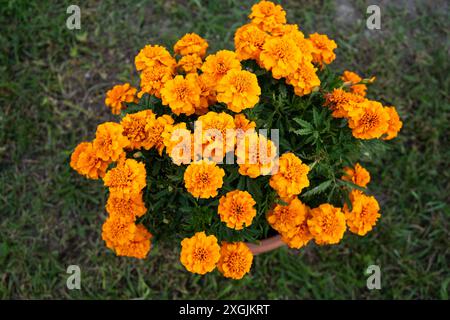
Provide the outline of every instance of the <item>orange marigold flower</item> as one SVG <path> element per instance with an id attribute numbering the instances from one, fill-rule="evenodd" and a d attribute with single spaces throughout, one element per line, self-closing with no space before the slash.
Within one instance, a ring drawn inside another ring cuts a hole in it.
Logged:
<path id="1" fill-rule="evenodd" d="M 349 121 L 349 126 L 352 130 L 353 136 L 360 139 L 367 139 L 380 138 L 383 134 L 387 132 L 389 125 L 389 114 L 380 102 L 367 100 L 361 103 L 361 111 L 357 113 L 350 116 Z"/>
<path id="2" fill-rule="evenodd" d="M 122 119 L 121 124 L 123 128 L 123 135 L 127 137 L 130 143 L 129 148 L 134 149 L 139 149 L 144 148 L 147 150 L 151 148 L 151 144 L 148 131 L 146 128 L 147 121 L 150 119 L 156 119 L 155 114 L 150 110 L 144 110 L 142 111 L 128 114 Z"/>
<path id="3" fill-rule="evenodd" d="M 111 112 L 116 115 L 120 114 L 120 110 L 126 109 L 125 103 L 129 103 L 135 101 L 135 95 L 136 97 L 137 88 L 131 87 L 129 83 L 126 83 L 122 85 L 115 85 L 112 89 L 107 91 L 105 102 L 106 105 L 111 108 Z"/>
<path id="4" fill-rule="evenodd" d="M 260 2 L 252 6 L 251 11 L 249 18 L 252 19 L 252 23 L 256 25 L 263 30 L 270 32 L 277 28 L 281 25 L 286 23 L 286 13 L 280 5 L 277 5 L 270 1 L 260 1 Z"/>
<path id="5" fill-rule="evenodd" d="M 236 114 L 234 117 L 234 121 L 236 130 L 242 130 L 243 132 L 244 133 L 249 130 L 254 130 L 256 127 L 256 123 L 253 121 L 248 120 L 244 114 Z"/>
<path id="6" fill-rule="evenodd" d="M 123 135 L 123 129 L 121 125 L 117 123 L 111 122 L 107 122 L 102 124 L 97 127 L 96 137 L 93 142 L 93 146 L 96 152 L 97 156 L 105 161 L 117 161 L 120 155 L 124 152 L 124 148 L 128 146 L 129 142 L 127 138 Z"/>
<path id="7" fill-rule="evenodd" d="M 217 86 L 217 100 L 226 104 L 229 109 L 235 112 L 241 112 L 243 109 L 252 108 L 258 103 L 261 92 L 256 75 L 250 72 L 241 70 L 230 70 L 220 81 Z"/>
<path id="8" fill-rule="evenodd" d="M 225 277 L 234 279 L 238 280 L 244 278 L 242 277 L 250 271 L 253 260 L 253 255 L 250 250 L 246 244 L 242 242 L 238 242 L 232 243 L 223 242 L 221 246 L 220 253 L 220 258 L 217 265 L 218 269 Z"/>
<path id="9" fill-rule="evenodd" d="M 291 248 L 298 249 L 306 245 L 309 241 L 313 239 L 313 237 L 309 230 L 307 223 L 307 218 L 303 222 L 289 229 L 288 231 L 281 234 L 282 240 L 284 242 Z"/>
<path id="10" fill-rule="evenodd" d="M 221 221 L 225 223 L 227 227 L 237 230 L 241 230 L 244 226 L 247 227 L 251 225 L 253 219 L 256 215 L 256 209 L 253 207 L 256 203 L 250 194 L 246 191 L 234 190 L 221 197 L 219 201 L 218 212 L 220 216 Z"/>
<path id="11" fill-rule="evenodd" d="M 271 70 L 274 78 L 279 79 L 287 76 L 297 70 L 299 64 L 302 58 L 302 55 L 299 49 L 293 40 L 287 36 L 277 37 L 269 39 L 264 43 L 263 49 L 260 55 L 260 60 L 263 66 L 267 70 Z"/>
<path id="12" fill-rule="evenodd" d="M 345 203 L 343 210 L 345 215 L 346 221 L 350 231 L 361 236 L 363 236 L 373 229 L 380 215 L 380 208 L 378 203 L 376 199 L 372 196 L 368 196 L 364 195 L 361 191 L 357 190 L 352 190 L 350 195 L 350 199 L 352 207 L 351 211 Z"/>
<path id="13" fill-rule="evenodd" d="M 114 193 L 115 196 L 127 199 L 139 194 L 146 185 L 146 172 L 144 164 L 133 159 L 127 159 L 119 164 L 114 168 L 108 171 L 103 179 L 104 181 L 104 185 L 110 188 L 110 193 Z"/>
<path id="14" fill-rule="evenodd" d="M 346 229 L 346 223 L 345 216 L 341 209 L 335 207 L 327 203 L 319 206 L 319 207 L 310 210 L 311 215 L 307 222 L 310 233 L 313 235 L 316 243 L 320 245 L 327 244 L 337 244 L 342 239 Z"/>
<path id="15" fill-rule="evenodd" d="M 136 231 L 137 227 L 134 222 L 134 219 L 129 216 L 109 216 L 104 223 L 102 227 L 102 238 L 106 243 L 107 247 L 114 250 L 117 246 L 123 245 L 132 240 Z"/>
<path id="16" fill-rule="evenodd" d="M 294 89 L 296 95 L 301 96 L 311 93 L 315 88 L 320 86 L 320 80 L 316 73 L 317 69 L 309 62 L 304 62 L 299 64 L 299 66 L 294 73 L 288 75 L 286 79 L 286 83 L 292 85 Z"/>
<path id="17" fill-rule="evenodd" d="M 194 33 L 188 33 L 181 38 L 174 46 L 174 52 L 184 56 L 195 54 L 202 58 L 205 56 L 208 45 L 207 41 L 198 35 Z"/>
<path id="18" fill-rule="evenodd" d="M 236 51 L 237 57 L 240 61 L 249 59 L 259 60 L 259 56 L 265 42 L 268 36 L 268 34 L 260 29 L 256 26 L 252 24 L 246 24 L 236 30 L 234 40 Z"/>
<path id="19" fill-rule="evenodd" d="M 191 131 L 186 128 L 186 123 L 182 122 L 172 126 L 167 126 L 161 135 L 163 139 L 164 146 L 166 147 L 166 152 L 171 158 L 173 163 L 177 165 L 185 164 L 189 164 L 193 159 L 194 146 L 193 145 L 193 136 L 191 133 Z"/>
<path id="20" fill-rule="evenodd" d="M 385 107 L 386 112 L 389 114 L 388 128 L 386 132 L 387 136 L 383 138 L 385 139 L 383 140 L 390 140 L 394 138 L 398 135 L 398 133 L 402 127 L 403 123 L 400 119 L 395 107 Z"/>
<path id="21" fill-rule="evenodd" d="M 162 155 L 162 153 L 164 146 L 162 134 L 167 126 L 171 126 L 174 122 L 173 118 L 168 115 L 163 115 L 156 118 L 148 118 L 145 128 L 146 133 L 147 131 L 148 139 L 148 144 L 146 145 L 147 149 L 154 147 L 158 150 L 159 155 Z"/>
<path id="22" fill-rule="evenodd" d="M 299 199 L 295 197 L 286 205 L 277 204 L 267 215 L 267 220 L 271 227 L 281 233 L 286 233 L 290 230 L 303 223 L 307 216 L 309 209 L 306 205 L 302 203 Z"/>
<path id="23" fill-rule="evenodd" d="M 75 149 L 71 156 L 70 166 L 80 174 L 85 176 L 91 179 L 97 179 L 102 177 L 105 175 L 109 162 L 107 162 L 98 157 L 93 147 L 92 143 L 88 142 L 81 142 Z"/>
<path id="24" fill-rule="evenodd" d="M 313 58 L 312 57 L 312 53 L 314 50 L 312 43 L 309 39 L 305 39 L 304 34 L 298 29 L 298 25 L 294 24 L 287 24 L 282 26 L 278 33 L 275 35 L 279 37 L 285 36 L 292 39 L 299 49 L 301 53 L 301 59 L 303 63 L 311 63 Z"/>
<path id="25" fill-rule="evenodd" d="M 166 83 L 161 91 L 162 103 L 169 106 L 174 114 L 179 115 L 183 113 L 187 115 L 192 115 L 195 111 L 195 107 L 199 105 L 200 99 L 200 89 L 197 82 L 190 81 L 182 76 L 178 75 L 172 80 L 170 80 Z"/>
<path id="26" fill-rule="evenodd" d="M 216 93 L 213 84 L 212 85 L 204 74 L 198 75 L 197 73 L 187 74 L 186 79 L 189 81 L 196 82 L 200 90 L 200 98 L 199 102 L 195 107 L 195 114 L 202 115 L 208 112 L 209 106 L 214 104 L 217 100 L 216 99 Z"/>
<path id="27" fill-rule="evenodd" d="M 367 185 L 370 181 L 370 173 L 358 163 L 356 163 L 354 168 L 346 167 L 344 169 L 345 174 L 341 178 L 342 180 L 351 182 L 361 187 L 366 187 Z"/>
<path id="28" fill-rule="evenodd" d="M 203 275 L 214 270 L 220 258 L 220 247 L 215 236 L 212 235 L 206 236 L 205 232 L 198 232 L 192 237 L 183 239 L 181 243 L 182 248 L 181 249 L 180 260 L 187 270 L 191 272 Z"/>
<path id="29" fill-rule="evenodd" d="M 187 191 L 197 198 L 206 198 L 215 197 L 218 193 L 218 189 L 222 187 L 223 183 L 223 178 L 225 174 L 224 170 L 215 164 L 216 163 L 205 160 L 195 162 L 191 163 L 186 169 L 184 176 L 184 180 Z"/>
<path id="30" fill-rule="evenodd" d="M 307 165 L 303 164 L 301 160 L 296 156 L 292 153 L 284 153 L 279 159 L 279 169 L 277 173 L 271 177 L 269 183 L 272 188 L 275 189 L 280 197 L 286 199 L 296 195 L 300 194 L 303 189 L 304 188 L 309 186 L 309 181 L 307 175 L 310 169 Z"/>
<path id="31" fill-rule="evenodd" d="M 106 210 L 110 216 L 115 217 L 124 217 L 133 221 L 135 217 L 141 217 L 146 213 L 147 209 L 144 202 L 142 197 L 142 193 L 133 196 L 128 199 L 126 199 L 119 197 L 115 194 L 111 193 L 107 201 L 106 206 Z"/>
<path id="32" fill-rule="evenodd" d="M 338 47 L 335 41 L 330 39 L 325 35 L 317 34 L 319 33 L 314 33 L 309 36 L 310 41 L 312 42 L 313 48 L 312 57 L 313 55 L 313 62 L 323 66 L 323 64 L 329 64 L 336 58 L 336 54 L 332 51 Z"/>
<path id="33" fill-rule="evenodd" d="M 167 50 L 167 49 L 162 46 L 156 45 L 146 45 L 138 54 L 135 58 L 135 63 L 137 71 L 141 71 L 145 69 L 154 68 L 159 66 L 163 66 L 172 70 L 176 67 L 176 61 Z"/>
<path id="34" fill-rule="evenodd" d="M 347 118 L 356 114 L 360 112 L 361 108 L 361 103 L 365 100 L 362 96 L 347 92 L 342 89 L 338 88 L 333 90 L 332 92 L 325 95 L 326 100 L 324 106 L 328 107 L 333 111 L 332 116 L 336 118 Z"/>
<path id="35" fill-rule="evenodd" d="M 118 256 L 135 257 L 133 258 L 144 259 L 147 255 L 151 248 L 151 241 L 152 235 L 144 226 L 140 224 L 141 225 L 137 225 L 135 233 L 133 238 L 129 241 L 123 244 L 119 245 L 115 247 L 115 251 Z"/>
<path id="36" fill-rule="evenodd" d="M 220 80 L 226 75 L 228 71 L 233 70 L 241 70 L 241 65 L 239 60 L 237 57 L 235 52 L 227 50 L 222 50 L 214 54 L 208 56 L 202 66 L 201 69 L 208 82 L 209 82 L 211 87 L 215 87 Z"/>
<path id="37" fill-rule="evenodd" d="M 159 98 L 161 97 L 161 90 L 168 81 L 173 79 L 174 70 L 163 65 L 157 65 L 157 66 L 150 68 L 145 69 L 140 75 L 140 84 L 141 90 L 138 94 L 139 99 L 146 93 L 150 95 L 153 95 Z"/>
<path id="38" fill-rule="evenodd" d="M 190 54 L 192 55 L 187 55 L 182 57 L 179 61 L 178 63 L 178 67 L 186 73 L 197 73 L 197 70 L 200 69 L 203 63 L 202 59 L 196 54 Z"/>
<path id="39" fill-rule="evenodd" d="M 357 84 L 362 81 L 362 78 L 357 74 L 353 72 L 349 71 L 344 71 L 343 75 L 341 76 L 341 80 L 345 82 L 350 83 L 350 92 L 351 92 L 357 95 L 364 97 L 366 96 L 367 86 L 364 84 Z"/>

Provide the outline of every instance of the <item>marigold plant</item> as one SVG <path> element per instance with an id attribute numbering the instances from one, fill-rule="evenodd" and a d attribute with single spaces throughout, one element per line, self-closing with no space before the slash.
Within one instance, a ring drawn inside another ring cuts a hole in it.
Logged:
<path id="1" fill-rule="evenodd" d="M 337 42 L 322 34 L 314 33 L 308 35 L 295 24 L 288 24 L 285 10 L 279 5 L 265 0 L 252 6 L 248 21 L 237 29 L 234 35 L 235 50 L 221 50 L 214 53 L 208 52 L 208 41 L 196 33 L 187 33 L 175 43 L 172 50 L 156 44 L 147 44 L 137 54 L 134 61 L 139 81 L 135 87 L 128 83 L 116 85 L 106 92 L 105 104 L 119 120 L 99 124 L 92 141 L 84 141 L 74 148 L 69 165 L 80 174 L 90 179 L 102 179 L 108 191 L 105 206 L 106 217 L 102 229 L 102 238 L 115 255 L 143 259 L 148 257 L 153 243 L 175 241 L 180 248 L 180 260 L 185 269 L 197 275 L 217 271 L 227 278 L 240 279 L 250 272 L 253 259 L 254 245 L 267 238 L 274 237 L 294 249 L 317 245 L 333 245 L 342 242 L 347 235 L 364 236 L 377 227 L 377 222 L 382 218 L 380 205 L 370 191 L 371 174 L 365 167 L 373 168 L 375 157 L 382 154 L 390 140 L 397 136 L 402 126 L 400 116 L 391 103 L 373 100 L 369 89 L 375 78 L 363 76 L 363 72 L 335 71 L 330 67 L 339 52 Z"/>

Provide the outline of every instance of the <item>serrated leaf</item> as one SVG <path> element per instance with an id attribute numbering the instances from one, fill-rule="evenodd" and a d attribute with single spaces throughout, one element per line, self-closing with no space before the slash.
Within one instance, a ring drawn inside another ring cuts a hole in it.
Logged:
<path id="1" fill-rule="evenodd" d="M 301 197 L 305 197 L 306 198 L 316 195 L 325 191 L 329 188 L 333 180 L 328 180 L 324 182 L 323 182 L 317 186 L 301 195 Z"/>

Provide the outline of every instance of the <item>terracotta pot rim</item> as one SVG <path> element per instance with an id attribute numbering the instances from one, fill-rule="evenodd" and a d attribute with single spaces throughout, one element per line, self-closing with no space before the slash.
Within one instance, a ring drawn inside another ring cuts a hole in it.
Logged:
<path id="1" fill-rule="evenodd" d="M 280 235 L 276 235 L 260 241 L 257 244 L 253 243 L 246 243 L 249 248 L 253 254 L 253 255 L 257 255 L 271 251 L 285 245 L 285 243 L 281 240 L 281 236 Z"/>

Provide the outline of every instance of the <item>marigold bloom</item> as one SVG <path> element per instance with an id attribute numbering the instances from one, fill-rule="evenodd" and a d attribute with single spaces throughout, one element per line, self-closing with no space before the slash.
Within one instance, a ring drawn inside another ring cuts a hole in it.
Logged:
<path id="1" fill-rule="evenodd" d="M 166 152 L 171 158 L 173 163 L 177 165 L 185 164 L 189 164 L 193 159 L 194 146 L 193 145 L 193 136 L 190 130 L 187 130 L 186 123 L 182 122 L 171 126 L 167 126 L 161 135 L 164 145 L 166 148 Z"/>
<path id="2" fill-rule="evenodd" d="M 163 65 L 158 65 L 151 68 L 144 69 L 140 76 L 140 84 L 141 90 L 138 94 L 139 99 L 146 93 L 155 96 L 159 98 L 161 97 L 161 90 L 168 81 L 173 79 L 174 72 L 173 68 L 169 68 Z"/>
<path id="3" fill-rule="evenodd" d="M 238 242 L 232 243 L 223 242 L 221 246 L 220 253 L 220 258 L 217 265 L 218 269 L 225 277 L 234 279 L 238 280 L 244 278 L 242 277 L 250 271 L 253 260 L 253 255 L 250 250 L 246 244 L 242 242 Z"/>
<path id="4" fill-rule="evenodd" d="M 163 115 L 156 118 L 152 117 L 148 118 L 145 128 L 148 136 L 146 148 L 147 149 L 154 147 L 158 152 L 161 156 L 164 146 L 162 134 L 167 126 L 171 126 L 174 122 L 173 118 L 168 115 Z"/>
<path id="5" fill-rule="evenodd" d="M 327 203 L 319 206 L 319 207 L 310 210 L 311 215 L 307 222 L 310 233 L 313 235 L 316 243 L 320 245 L 327 244 L 337 244 L 342 239 L 346 229 L 346 222 L 344 213 L 339 209 Z"/>
<path id="6" fill-rule="evenodd" d="M 208 45 L 207 41 L 198 35 L 194 33 L 189 33 L 185 35 L 179 40 L 178 40 L 174 46 L 174 52 L 184 56 L 195 54 L 202 58 L 205 56 Z"/>
<path id="7" fill-rule="evenodd" d="M 220 247 L 215 236 L 212 235 L 206 236 L 205 232 L 198 232 L 192 237 L 183 239 L 181 243 L 182 248 L 181 249 L 180 260 L 187 270 L 193 273 L 201 274 L 205 274 L 214 270 L 220 258 Z"/>
<path id="8" fill-rule="evenodd" d="M 309 230 L 307 223 L 307 218 L 303 222 L 297 225 L 285 232 L 281 233 L 282 241 L 286 243 L 290 248 L 299 249 L 309 243 L 309 241 L 313 239 L 313 237 Z"/>
<path id="9" fill-rule="evenodd" d="M 366 187 L 367 185 L 370 181 L 370 173 L 363 167 L 358 163 L 356 163 L 354 167 L 355 168 L 345 167 L 344 170 L 345 174 L 341 178 L 342 180 L 351 182 L 361 187 Z"/>
<path id="10" fill-rule="evenodd" d="M 332 116 L 336 118 L 347 118 L 356 114 L 360 112 L 362 107 L 361 103 L 365 101 L 364 97 L 348 92 L 344 91 L 343 89 L 337 88 L 332 91 L 332 92 L 325 95 L 326 100 L 324 106 L 328 107 L 333 111 Z"/>
<path id="11" fill-rule="evenodd" d="M 113 193 L 111 193 L 107 201 L 106 206 L 106 210 L 110 216 L 115 217 L 124 217 L 127 219 L 134 220 L 136 216 L 137 218 L 142 216 L 148 211 L 142 198 L 142 193 L 133 196 L 128 199 L 126 199 L 119 197 Z"/>
<path id="12" fill-rule="evenodd" d="M 195 106 L 199 105 L 200 101 L 200 89 L 197 82 L 190 81 L 182 76 L 178 74 L 173 80 L 169 80 L 164 86 L 161 90 L 162 103 L 169 106 L 174 114 L 179 115 L 183 113 L 187 115 L 192 115 L 195 111 Z"/>
<path id="13" fill-rule="evenodd" d="M 246 24 L 236 30 L 234 40 L 236 51 L 237 57 L 240 61 L 249 59 L 259 60 L 259 56 L 265 42 L 268 36 L 268 34 L 260 29 L 256 26 L 252 24 Z"/>
<path id="14" fill-rule="evenodd" d="M 364 84 L 357 84 L 362 81 L 362 78 L 357 74 L 353 72 L 349 71 L 344 71 L 343 75 L 341 76 L 341 80 L 345 82 L 349 82 L 351 84 L 350 87 L 350 92 L 351 92 L 357 95 L 364 97 L 366 96 L 367 86 Z"/>
<path id="15" fill-rule="evenodd" d="M 301 59 L 303 63 L 311 63 L 313 59 L 312 54 L 314 50 L 312 42 L 308 39 L 305 38 L 303 33 L 298 29 L 298 25 L 294 24 L 287 24 L 282 26 L 278 33 L 275 35 L 280 37 L 285 36 L 292 39 L 296 45 L 299 49 L 301 54 Z"/>
<path id="16" fill-rule="evenodd" d="M 109 216 L 104 223 L 102 227 L 102 238 L 106 243 L 107 248 L 113 249 L 118 246 L 122 245 L 132 240 L 136 231 L 137 227 L 134 222 L 134 219 L 129 216 Z"/>
<path id="17" fill-rule="evenodd" d="M 335 41 L 328 38 L 328 36 L 315 33 L 309 36 L 310 41 L 312 42 L 313 48 L 312 57 L 313 55 L 313 62 L 323 66 L 323 64 L 329 64 L 336 58 L 336 54 L 332 51 L 338 47 Z"/>
<path id="18" fill-rule="evenodd" d="M 210 84 L 211 87 L 215 87 L 220 80 L 226 75 L 228 71 L 233 70 L 241 70 L 241 65 L 239 60 L 237 57 L 235 52 L 227 50 L 222 50 L 214 54 L 208 56 L 203 64 L 201 68 L 204 76 Z"/>
<path id="19" fill-rule="evenodd" d="M 123 244 L 119 245 L 114 248 L 117 255 L 118 256 L 135 257 L 133 258 L 144 259 L 147 255 L 151 248 L 151 241 L 152 236 L 150 232 L 142 225 L 137 225 L 135 233 L 133 238 L 129 241 Z"/>
<path id="20" fill-rule="evenodd" d="M 187 55 L 182 57 L 179 61 L 178 63 L 178 67 L 186 73 L 197 73 L 197 70 L 200 69 L 203 63 L 202 59 L 196 54 L 190 54 L 192 55 Z"/>
<path id="21" fill-rule="evenodd" d="M 351 211 L 345 203 L 343 210 L 345 215 L 346 221 L 350 231 L 361 236 L 363 236 L 373 229 L 379 217 L 381 216 L 379 212 L 380 208 L 378 203 L 376 199 L 372 196 L 368 196 L 364 195 L 361 191 L 357 190 L 352 190 L 350 196 L 350 200 L 352 205 L 352 209 Z"/>
<path id="22" fill-rule="evenodd" d="M 254 130 L 256 127 L 256 123 L 253 121 L 248 120 L 244 114 L 236 114 L 234 117 L 234 121 L 236 130 L 242 130 L 243 132 L 244 133 L 249 130 Z"/>
<path id="23" fill-rule="evenodd" d="M 269 182 L 270 186 L 277 191 L 278 195 L 282 198 L 286 199 L 296 195 L 300 194 L 303 189 L 304 188 L 309 186 L 309 181 L 307 175 L 310 169 L 307 165 L 303 164 L 301 160 L 296 156 L 292 153 L 284 153 L 279 159 L 279 170 L 276 174 L 272 176 Z"/>
<path id="24" fill-rule="evenodd" d="M 81 142 L 75 149 L 71 156 L 70 166 L 80 174 L 85 176 L 91 179 L 97 179 L 102 177 L 105 175 L 109 162 L 107 162 L 98 157 L 93 147 L 92 143 L 88 142 Z"/>
<path id="25" fill-rule="evenodd" d="M 361 111 L 355 114 L 350 116 L 349 121 L 349 126 L 352 130 L 353 136 L 360 139 L 367 139 L 380 138 L 388 130 L 390 117 L 388 111 L 383 107 L 381 103 L 374 101 L 367 100 L 361 103 Z"/>
<path id="26" fill-rule="evenodd" d="M 217 96 L 217 100 L 226 104 L 229 109 L 235 112 L 241 112 L 243 109 L 252 108 L 258 103 L 261 92 L 256 75 L 250 72 L 241 70 L 230 70 L 219 82 L 216 89 L 218 93 Z"/>
<path id="27" fill-rule="evenodd" d="M 204 74 L 198 75 L 197 73 L 187 74 L 186 79 L 189 81 L 196 82 L 200 90 L 200 98 L 198 103 L 195 107 L 195 114 L 202 115 L 208 112 L 209 106 L 217 102 L 216 97 L 216 93 L 213 85 L 207 78 Z"/>
<path id="28" fill-rule="evenodd" d="M 156 68 L 154 67 L 163 66 L 173 70 L 176 66 L 176 61 L 167 50 L 167 49 L 161 46 L 157 45 L 146 45 L 138 54 L 135 58 L 135 63 L 137 71 L 141 71 L 145 69 Z"/>
<path id="29" fill-rule="evenodd" d="M 307 216 L 310 209 L 297 198 L 295 197 L 286 205 L 277 204 L 267 215 L 267 220 L 271 227 L 280 233 L 286 233 L 290 230 L 303 223 Z"/>
<path id="30" fill-rule="evenodd" d="M 111 108 L 111 112 L 116 115 L 120 114 L 120 110 L 126 109 L 125 103 L 129 103 L 135 101 L 135 95 L 136 97 L 137 88 L 131 87 L 129 83 L 126 83 L 122 85 L 115 85 L 112 89 L 107 91 L 105 102 L 106 105 Z"/>
<path id="31" fill-rule="evenodd" d="M 277 5 L 270 1 L 260 1 L 260 2 L 252 6 L 251 11 L 249 18 L 252 19 L 252 23 L 256 25 L 263 30 L 270 32 L 277 28 L 281 25 L 286 23 L 286 13 L 280 5 Z"/>
<path id="32" fill-rule="evenodd" d="M 292 74 L 288 75 L 286 79 L 286 83 L 292 85 L 294 89 L 296 95 L 301 96 L 306 95 L 311 93 L 313 89 L 320 86 L 320 80 L 316 73 L 317 69 L 309 62 L 304 62 L 299 64 L 299 67 Z"/>
<path id="33" fill-rule="evenodd" d="M 253 207 L 256 203 L 250 194 L 246 191 L 234 190 L 221 197 L 219 201 L 218 212 L 220 216 L 221 221 L 225 223 L 227 227 L 237 230 L 241 230 L 244 226 L 247 227 L 251 225 L 253 219 L 256 215 L 256 209 Z"/>
<path id="34" fill-rule="evenodd" d="M 156 118 L 154 113 L 150 110 L 144 110 L 139 112 L 127 114 L 122 120 L 121 123 L 123 130 L 123 135 L 127 137 L 130 143 L 129 146 L 130 149 L 139 149 L 144 148 L 148 150 L 151 147 L 149 139 L 149 133 L 146 129 L 147 120 Z"/>
<path id="35" fill-rule="evenodd" d="M 123 152 L 125 147 L 129 146 L 129 141 L 123 134 L 123 129 L 121 125 L 117 123 L 111 122 L 107 122 L 102 124 L 97 127 L 96 137 L 93 142 L 93 146 L 96 153 L 98 157 L 105 161 L 117 161 L 119 157 Z"/>
<path id="36" fill-rule="evenodd" d="M 195 162 L 191 163 L 186 169 L 184 176 L 184 180 L 187 191 L 197 198 L 206 198 L 215 197 L 218 193 L 218 189 L 222 187 L 223 183 L 223 178 L 225 174 L 224 170 L 215 164 L 216 163 L 205 160 Z"/>
<path id="37" fill-rule="evenodd" d="M 382 139 L 386 140 L 390 140 L 394 138 L 398 135 L 398 133 L 402 127 L 403 123 L 400 119 L 395 107 L 385 107 L 386 112 L 389 114 L 388 128 L 386 132 L 387 136 Z"/>
<path id="38" fill-rule="evenodd" d="M 302 58 L 302 55 L 299 49 L 293 40 L 289 36 L 277 37 L 266 40 L 260 55 L 260 59 L 261 63 L 266 70 L 271 70 L 274 78 L 279 79 L 289 75 L 296 71 Z"/>
<path id="39" fill-rule="evenodd" d="M 113 193 L 115 196 L 127 199 L 139 194 L 146 185 L 146 172 L 144 164 L 133 159 L 127 159 L 119 164 L 114 168 L 108 171 L 103 179 L 104 181 L 104 185 L 110 188 L 110 193 Z"/>

